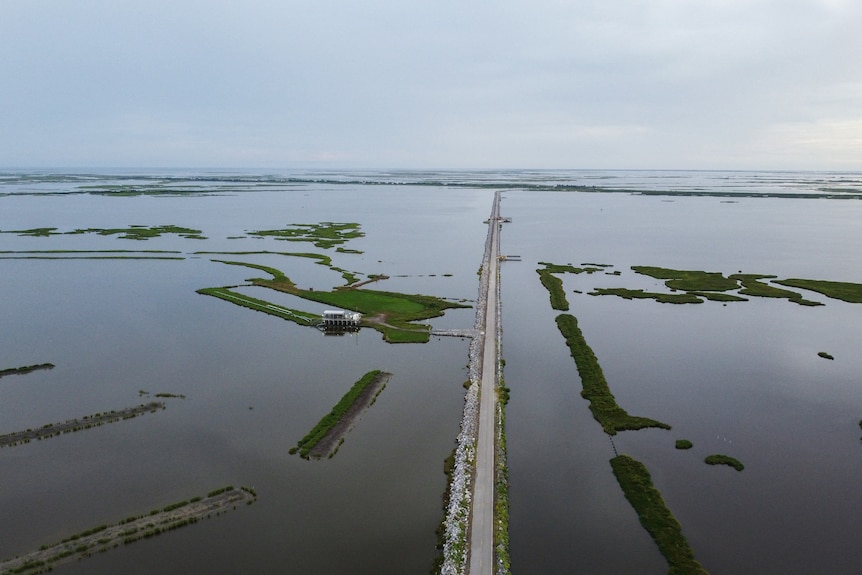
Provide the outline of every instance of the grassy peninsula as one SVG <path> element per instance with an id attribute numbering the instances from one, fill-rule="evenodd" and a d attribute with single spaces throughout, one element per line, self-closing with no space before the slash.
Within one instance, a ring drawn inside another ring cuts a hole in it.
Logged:
<path id="1" fill-rule="evenodd" d="M 669 575 L 709 575 L 705 568 L 695 559 L 693 551 L 682 532 L 681 526 L 666 505 L 660 493 L 653 485 L 648 469 L 640 462 L 627 455 L 620 455 L 610 460 L 613 472 L 623 491 L 626 498 L 635 510 L 641 523 L 656 543 L 669 565 Z"/>
<path id="2" fill-rule="evenodd" d="M 272 279 L 252 278 L 248 280 L 252 285 L 269 288 L 332 307 L 363 313 L 362 325 L 379 331 L 388 343 L 424 343 L 430 340 L 430 326 L 413 323 L 423 320 L 441 316 L 446 309 L 470 307 L 464 304 L 441 299 L 433 296 L 360 289 L 367 282 L 339 287 L 327 292 L 301 288 L 282 272 L 274 267 L 242 262 L 215 260 L 220 263 L 242 266 L 266 272 L 271 275 Z M 281 317 L 305 325 L 313 325 L 319 316 L 275 305 L 265 301 L 239 294 L 223 287 L 199 289 L 198 293 L 214 296 L 239 305 Z M 302 257 L 328 257 L 302 253 Z M 381 276 L 374 276 L 368 281 L 377 281 Z"/>
<path id="3" fill-rule="evenodd" d="M 575 361 L 582 383 L 583 389 L 580 395 L 590 402 L 590 409 L 594 417 L 602 426 L 606 433 L 613 435 L 619 431 L 644 429 L 652 427 L 666 429 L 671 429 L 671 425 L 648 418 L 632 416 L 619 406 L 610 390 L 600 365 L 594 353 L 587 343 L 575 317 L 567 314 L 560 314 L 556 319 L 557 325 L 566 342 Z"/>

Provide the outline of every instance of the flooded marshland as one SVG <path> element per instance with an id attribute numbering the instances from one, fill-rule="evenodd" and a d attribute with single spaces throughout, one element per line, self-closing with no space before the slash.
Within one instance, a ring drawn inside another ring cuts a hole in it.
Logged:
<path id="1" fill-rule="evenodd" d="M 60 568 L 66 573 L 163 572 L 428 573 L 446 480 L 442 468 L 459 429 L 468 341 L 434 336 L 425 344 L 388 344 L 369 328 L 339 337 L 196 293 L 200 288 L 243 285 L 264 271 L 212 261 L 229 260 L 276 268 L 305 289 L 328 290 L 345 283 L 340 270 L 389 276 L 369 288 L 461 300 L 474 300 L 493 192 L 503 189 L 502 251 L 522 258 L 502 265 L 505 383 L 512 390 L 507 412 L 513 572 L 665 573 L 666 564 L 623 496 L 608 463 L 615 449 L 580 397 L 580 380 L 537 275 L 538 262 L 606 264 L 608 272 L 561 276 L 570 305 L 619 403 L 632 413 L 665 421 L 674 429 L 629 431 L 614 436 L 615 448 L 644 462 L 702 564 L 712 573 L 855 573 L 862 563 L 853 528 L 862 514 L 854 484 L 862 471 L 862 356 L 862 306 L 804 292 L 823 307 L 804 307 L 783 299 L 751 297 L 747 302 L 676 305 L 587 294 L 598 287 L 667 291 L 662 281 L 632 272 L 637 265 L 862 283 L 860 179 L 846 174 L 538 172 L 312 174 L 4 174 L 0 181 L 0 316 L 3 326 L 0 369 L 51 362 L 54 369 L 0 378 L 0 434 L 151 401 L 157 393 L 175 394 L 157 414 L 0 450 L 1 559 L 22 554 L 91 527 L 120 520 L 226 484 L 253 486 L 259 497 L 255 505 Z M 394 374 L 332 459 L 308 462 L 287 453 L 363 373 L 377 368 Z M 252 233 L 320 222 L 358 222 L 364 235 L 327 249 Z M 319 314 L 325 306 L 257 286 L 236 291 L 295 309 Z M 174 226 L 199 231 L 200 240 L 169 231 L 142 241 L 101 232 L 136 227 Z M 473 309 L 452 309 L 427 323 L 440 328 L 472 328 Z M 703 463 L 714 452 L 737 457 L 745 471 Z M 332 266 L 285 253 L 328 254 Z M 692 450 L 673 449 L 681 438 L 692 440 Z M 56 227 L 46 235 L 24 232 Z"/>

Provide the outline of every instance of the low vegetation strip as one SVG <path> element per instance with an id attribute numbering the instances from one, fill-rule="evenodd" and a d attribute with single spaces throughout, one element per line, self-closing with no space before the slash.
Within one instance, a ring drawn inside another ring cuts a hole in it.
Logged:
<path id="1" fill-rule="evenodd" d="M 817 292 L 834 299 L 838 299 L 850 303 L 862 303 L 862 284 L 854 283 L 790 278 L 783 280 L 777 280 L 773 282 L 783 285 Z"/>
<path id="2" fill-rule="evenodd" d="M 359 379 L 332 409 L 330 413 L 323 417 L 313 429 L 297 443 L 296 447 L 291 448 L 290 453 L 294 454 L 298 452 L 303 459 L 332 457 L 337 450 L 344 437 L 352 428 L 364 410 L 372 405 L 392 374 L 378 370 L 372 370 Z"/>
<path id="3" fill-rule="evenodd" d="M 0 378 L 11 375 L 21 375 L 40 370 L 49 370 L 55 368 L 54 364 L 48 363 L 44 363 L 42 364 L 38 364 L 0 370 Z"/>
<path id="4" fill-rule="evenodd" d="M 0 575 L 24 574 L 29 575 L 51 571 L 56 565 L 84 558 L 144 539 L 150 538 L 197 522 L 214 514 L 218 515 L 232 509 L 242 503 L 249 505 L 255 501 L 257 496 L 253 488 L 244 487 L 239 489 L 229 486 L 211 492 L 205 497 L 197 497 L 165 506 L 142 515 L 130 517 L 111 525 L 101 525 L 71 536 L 57 543 L 42 546 L 40 550 L 0 562 Z"/>
<path id="5" fill-rule="evenodd" d="M 550 295 L 550 304 L 553 309 L 560 311 L 565 311 L 569 310 L 569 304 L 565 295 L 562 280 L 557 277 L 548 269 L 538 269 L 537 272 L 539 275 L 541 283 L 548 291 Z"/>
<path id="6" fill-rule="evenodd" d="M 710 465 L 726 465 L 732 467 L 738 471 L 742 471 L 744 469 L 744 465 L 738 460 L 730 456 L 718 454 L 714 454 L 706 457 L 704 461 Z"/>
<path id="7" fill-rule="evenodd" d="M 659 491 L 654 487 L 648 469 L 640 462 L 627 455 L 620 455 L 610 460 L 613 472 L 623 491 L 626 498 L 638 514 L 640 522 L 656 543 L 669 565 L 669 575 L 708 575 L 708 573 L 695 558 L 693 551 L 682 532 L 681 526 L 666 505 Z"/>
<path id="8" fill-rule="evenodd" d="M 204 288 L 197 290 L 197 293 L 204 295 L 210 295 L 237 305 L 279 317 L 306 326 L 312 326 L 317 324 L 321 320 L 321 316 L 273 304 L 269 302 L 234 292 L 227 288 L 222 287 L 220 288 Z"/>
<path id="9" fill-rule="evenodd" d="M 84 430 L 110 423 L 131 419 L 143 414 L 154 412 L 165 408 L 165 402 L 151 402 L 142 405 L 90 415 L 57 423 L 47 424 L 37 429 L 31 429 L 0 435 L 0 447 L 5 447 L 28 443 L 34 439 L 39 440 L 45 439 L 63 434 Z"/>
<path id="10" fill-rule="evenodd" d="M 619 431 L 640 429 L 652 427 L 666 429 L 671 429 L 670 425 L 648 418 L 632 416 L 619 406 L 610 390 L 600 365 L 594 353 L 587 343 L 575 317 L 568 314 L 559 314 L 556 319 L 557 325 L 566 342 L 575 361 L 582 383 L 583 390 L 580 395 L 590 402 L 590 409 L 594 417 L 602 426 L 606 433 L 613 435 Z"/>

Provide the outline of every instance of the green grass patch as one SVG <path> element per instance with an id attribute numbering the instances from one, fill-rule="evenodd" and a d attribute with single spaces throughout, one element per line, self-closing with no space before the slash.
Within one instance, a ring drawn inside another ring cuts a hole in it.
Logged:
<path id="1" fill-rule="evenodd" d="M 681 440 L 676 440 L 675 444 L 675 448 L 681 450 L 687 450 L 692 448 L 693 444 L 690 440 L 684 439 L 679 439 Z"/>
<path id="2" fill-rule="evenodd" d="M 718 454 L 714 454 L 706 457 L 704 461 L 710 465 L 726 465 L 732 467 L 738 471 L 742 471 L 744 469 L 744 465 L 738 460 L 730 456 Z"/>
<path id="3" fill-rule="evenodd" d="M 372 370 L 363 375 L 339 401 L 332 409 L 329 414 L 325 415 L 314 427 L 311 431 L 304 436 L 290 452 L 292 454 L 299 452 L 300 457 L 308 459 L 310 450 L 321 441 L 344 416 L 348 410 L 368 386 L 372 384 L 382 372 L 378 370 Z"/>
<path id="4" fill-rule="evenodd" d="M 619 431 L 640 429 L 652 427 L 666 429 L 671 429 L 671 425 L 648 418 L 632 416 L 619 406 L 610 390 L 600 365 L 594 353 L 587 343 L 579 327 L 575 317 L 567 314 L 559 314 L 556 319 L 557 326 L 565 339 L 578 370 L 583 388 L 581 395 L 590 402 L 590 409 L 595 419 L 599 422 L 606 433 L 613 435 Z"/>
<path id="5" fill-rule="evenodd" d="M 653 485 L 648 469 L 640 462 L 626 455 L 620 455 L 610 460 L 613 472 L 625 496 L 636 512 L 641 524 L 651 536 L 668 563 L 670 575 L 708 575 L 706 569 L 695 559 L 693 551 L 684 535 L 680 524 L 666 505 L 661 494 Z"/>
<path id="6" fill-rule="evenodd" d="M 553 309 L 561 311 L 565 311 L 569 310 L 569 304 L 565 295 L 562 280 L 555 276 L 552 272 L 547 269 L 537 269 L 542 285 L 547 289 L 550 295 L 550 304 Z"/>
<path id="7" fill-rule="evenodd" d="M 777 280 L 773 282 L 783 285 L 817 292 L 834 299 L 838 299 L 850 303 L 862 303 L 862 284 L 854 283 L 790 278 L 783 280 Z"/>
<path id="8" fill-rule="evenodd" d="M 827 352 L 822 351 L 817 353 L 817 355 L 822 358 L 830 360 L 834 360 L 834 356 L 833 356 Z"/>

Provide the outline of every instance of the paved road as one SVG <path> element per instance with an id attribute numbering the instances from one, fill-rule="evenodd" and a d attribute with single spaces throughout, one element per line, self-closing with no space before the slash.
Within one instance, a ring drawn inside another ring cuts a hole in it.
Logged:
<path id="1" fill-rule="evenodd" d="M 497 370 L 497 291 L 499 240 L 499 191 L 495 198 L 489 223 L 490 247 L 487 264 L 488 268 L 487 278 L 488 284 L 486 304 L 480 397 L 480 405 L 475 477 L 470 538 L 470 550 L 469 575 L 490 575 L 494 572 L 493 557 L 494 466 L 495 458 L 495 426 Z"/>

